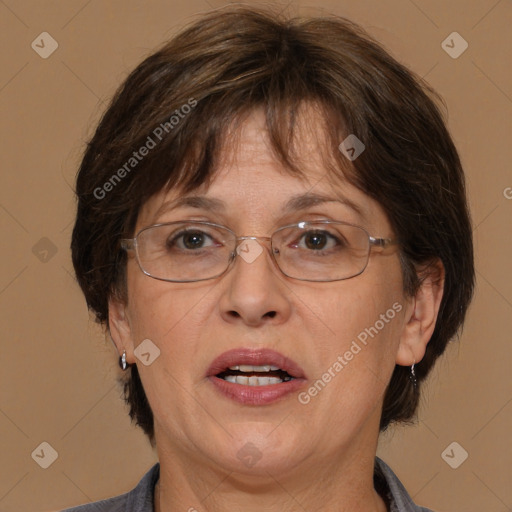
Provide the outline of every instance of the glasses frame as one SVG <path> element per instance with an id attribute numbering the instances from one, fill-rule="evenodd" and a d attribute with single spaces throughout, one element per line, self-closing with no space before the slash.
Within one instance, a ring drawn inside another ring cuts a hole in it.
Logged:
<path id="1" fill-rule="evenodd" d="M 133 238 L 126 238 L 120 239 L 120 248 L 127 252 L 134 252 L 140 270 L 147 276 L 160 281 L 180 283 L 188 283 L 197 282 L 215 279 L 227 273 L 236 259 L 237 254 L 237 250 L 241 242 L 248 240 L 255 240 L 265 247 L 269 253 L 273 262 L 282 274 L 291 279 L 310 282 L 333 282 L 351 279 L 360 275 L 364 272 L 368 265 L 370 256 L 373 248 L 383 250 L 391 246 L 398 244 L 398 240 L 390 238 L 381 238 L 370 235 L 366 229 L 358 225 L 342 221 L 329 220 L 307 221 L 301 221 L 283 226 L 274 231 L 270 237 L 260 236 L 237 236 L 235 232 L 229 228 L 223 225 L 206 221 L 175 221 L 155 224 L 141 228 Z M 156 227 L 173 225 L 176 224 L 195 224 L 209 226 L 223 229 L 232 234 L 236 245 L 231 253 L 226 267 L 222 272 L 210 277 L 191 280 L 179 280 L 156 277 L 145 270 L 140 260 L 138 249 L 138 237 L 145 231 Z M 297 227 L 301 228 L 311 224 L 339 224 L 359 228 L 367 235 L 369 243 L 365 264 L 361 271 L 354 275 L 345 278 L 319 280 L 315 279 L 299 278 L 291 276 L 282 270 L 277 260 L 275 255 L 279 253 L 279 249 L 274 248 L 272 244 L 273 237 L 281 230 Z"/>

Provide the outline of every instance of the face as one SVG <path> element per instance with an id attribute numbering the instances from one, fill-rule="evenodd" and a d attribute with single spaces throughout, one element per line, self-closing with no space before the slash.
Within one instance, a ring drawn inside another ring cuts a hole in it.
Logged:
<path id="1" fill-rule="evenodd" d="M 137 363 L 143 385 L 154 415 L 158 451 L 191 464 L 250 474 L 291 474 L 306 468 L 328 472 L 343 459 L 369 449 L 374 456 L 383 395 L 395 365 L 411 310 L 409 300 L 403 296 L 401 271 L 396 249 L 372 254 L 363 273 L 348 280 L 329 282 L 307 282 L 288 278 L 279 271 L 266 248 L 253 262 L 238 256 L 228 272 L 215 279 L 191 283 L 171 283 L 147 277 L 132 257 L 127 266 L 128 304 L 111 306 L 111 325 L 130 362 Z M 262 114 L 256 111 L 243 123 L 235 149 L 222 162 L 210 187 L 194 191 L 191 195 L 215 199 L 223 205 L 219 210 L 206 209 L 198 204 L 173 208 L 173 202 L 182 196 L 174 191 L 152 197 L 141 210 L 135 232 L 152 224 L 182 220 L 199 220 L 222 224 L 241 236 L 269 236 L 281 226 L 306 220 L 338 220 L 362 226 L 374 237 L 394 237 L 390 225 L 379 204 L 351 185 L 330 179 L 321 159 L 321 145 L 304 126 L 299 135 L 305 179 L 289 174 L 270 152 Z M 247 393 L 239 388 L 231 397 L 222 392 L 207 373 L 213 361 L 225 352 L 243 348 L 250 354 L 269 348 L 294 362 L 300 375 L 287 393 L 251 395 L 258 403 L 248 402 Z M 138 345 L 148 338 L 160 351 L 160 355 L 147 367 L 133 355 Z M 291 197 L 314 193 L 331 199 L 296 210 L 284 210 Z"/>

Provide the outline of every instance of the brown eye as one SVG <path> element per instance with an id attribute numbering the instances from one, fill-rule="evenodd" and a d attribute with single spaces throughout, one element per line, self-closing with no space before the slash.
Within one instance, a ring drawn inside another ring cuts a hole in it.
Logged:
<path id="1" fill-rule="evenodd" d="M 328 242 L 327 237 L 325 233 L 318 233 L 312 232 L 304 235 L 305 244 L 308 249 L 319 250 L 324 248 Z"/>
<path id="2" fill-rule="evenodd" d="M 182 239 L 184 247 L 188 249 L 194 249 L 202 246 L 205 241 L 205 236 L 201 233 L 188 233 L 183 235 Z"/>
<path id="3" fill-rule="evenodd" d="M 195 250 L 200 249 L 214 245 L 213 241 L 210 236 L 203 232 L 198 230 L 194 231 L 183 231 L 173 236 L 168 238 L 166 244 L 169 249 L 176 248 L 184 250 Z"/>
<path id="4" fill-rule="evenodd" d="M 334 235 L 334 234 L 324 230 L 312 230 L 304 233 L 300 233 L 300 237 L 296 242 L 292 244 L 292 247 L 300 249 L 305 249 L 314 252 L 325 251 L 336 248 L 336 249 L 341 248 L 344 244 L 340 242 L 339 238 Z"/>

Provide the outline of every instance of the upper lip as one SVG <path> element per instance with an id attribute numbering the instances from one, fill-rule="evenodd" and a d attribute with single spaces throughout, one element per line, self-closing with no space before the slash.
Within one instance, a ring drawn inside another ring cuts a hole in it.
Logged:
<path id="1" fill-rule="evenodd" d="M 225 352 L 214 359 L 207 371 L 207 376 L 213 376 L 226 371 L 229 367 L 237 365 L 249 365 L 258 366 L 269 365 L 276 366 L 285 371 L 291 376 L 295 378 L 305 378 L 303 369 L 294 361 L 280 353 L 271 349 L 259 349 L 237 348 Z"/>

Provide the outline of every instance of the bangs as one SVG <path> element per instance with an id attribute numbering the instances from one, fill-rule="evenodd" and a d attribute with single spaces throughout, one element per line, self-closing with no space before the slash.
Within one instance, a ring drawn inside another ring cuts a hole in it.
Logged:
<path id="1" fill-rule="evenodd" d="M 198 101 L 194 111 L 172 135 L 168 134 L 144 161 L 132 182 L 127 185 L 124 194 L 125 205 L 130 205 L 133 214 L 128 216 L 120 236 L 133 236 L 138 213 L 145 202 L 158 193 L 174 191 L 184 196 L 203 186 L 207 190 L 220 167 L 236 154 L 242 125 L 255 111 L 263 111 L 265 118 L 265 127 L 270 145 L 269 149 L 285 171 L 300 179 L 306 179 L 304 164 L 305 156 L 302 149 L 305 138 L 312 138 L 327 172 L 325 176 L 337 182 L 353 175 L 353 169 L 347 164 L 347 160 L 338 149 L 338 143 L 343 137 L 343 122 L 327 105 L 309 97 L 269 103 L 258 102 L 242 105 L 236 110 L 228 97 L 221 96 L 202 103 Z M 138 140 L 147 140 L 147 133 L 142 133 Z"/>

